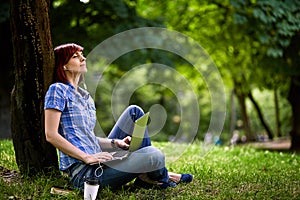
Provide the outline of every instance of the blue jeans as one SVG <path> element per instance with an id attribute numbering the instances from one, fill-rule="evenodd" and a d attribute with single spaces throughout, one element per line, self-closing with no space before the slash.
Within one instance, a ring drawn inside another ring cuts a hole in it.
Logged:
<path id="1" fill-rule="evenodd" d="M 168 175 L 168 171 L 165 167 L 165 158 L 162 152 L 157 149 L 151 145 L 150 136 L 149 138 L 148 130 L 146 129 L 143 141 L 140 149 L 130 154 L 130 155 L 127 159 L 113 163 L 108 166 L 102 166 L 103 171 L 102 175 L 98 178 L 100 183 L 100 187 L 104 187 L 109 186 L 113 188 L 119 187 L 131 181 L 137 177 L 142 173 L 147 173 L 148 177 L 153 180 L 158 181 L 163 183 L 167 183 L 169 179 Z M 143 111 L 139 106 L 132 105 L 127 108 L 122 114 L 116 123 L 111 132 L 108 136 L 109 139 L 122 139 L 126 137 L 131 135 L 133 131 L 134 123 L 137 119 L 144 115 Z M 89 177 L 93 177 L 100 173 L 101 169 L 97 169 L 100 165 L 87 165 L 83 163 L 77 163 L 70 167 L 69 172 L 73 185 L 79 189 L 83 189 L 84 182 L 85 178 Z"/>

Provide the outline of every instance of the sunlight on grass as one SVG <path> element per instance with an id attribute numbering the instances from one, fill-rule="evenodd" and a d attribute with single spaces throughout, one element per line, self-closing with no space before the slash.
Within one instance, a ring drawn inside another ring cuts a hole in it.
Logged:
<path id="1" fill-rule="evenodd" d="M 17 170 L 18 168 L 15 159 L 15 154 L 13 145 L 11 140 L 0 140 L 0 166 L 11 169 L 12 170 Z"/>
<path id="2" fill-rule="evenodd" d="M 194 181 L 189 184 L 181 184 L 174 188 L 165 190 L 149 189 L 133 189 L 131 183 L 116 191 L 113 191 L 107 188 L 100 191 L 98 197 L 100 199 L 300 199 L 300 158 L 298 155 L 276 152 L 257 150 L 247 147 L 222 147 L 218 146 L 212 147 L 204 147 L 203 144 L 196 142 L 192 145 L 182 144 L 176 144 L 153 142 L 153 144 L 166 153 L 171 152 L 178 154 L 175 160 L 167 160 L 167 166 L 170 171 L 185 173 L 192 173 L 194 176 Z M 9 184 L 5 182 L 3 177 L 0 177 L 0 199 L 6 199 L 13 197 L 20 199 L 83 199 L 83 194 L 76 190 L 67 196 L 51 195 L 49 190 L 53 186 L 61 186 L 66 188 L 71 187 L 67 178 L 59 176 L 42 175 L 38 178 L 34 179 L 21 179 Z M 14 158 L 13 146 L 11 141 L 0 141 L 1 152 L 0 165 L 10 169 L 17 169 Z M 184 149 L 184 152 L 178 152 L 178 149 Z"/>

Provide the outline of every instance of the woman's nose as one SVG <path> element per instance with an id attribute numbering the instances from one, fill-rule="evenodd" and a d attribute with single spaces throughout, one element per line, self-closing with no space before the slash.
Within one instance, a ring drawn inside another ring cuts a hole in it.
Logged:
<path id="1" fill-rule="evenodd" d="M 84 61 L 87 59 L 82 55 L 81 56 L 81 60 Z"/>

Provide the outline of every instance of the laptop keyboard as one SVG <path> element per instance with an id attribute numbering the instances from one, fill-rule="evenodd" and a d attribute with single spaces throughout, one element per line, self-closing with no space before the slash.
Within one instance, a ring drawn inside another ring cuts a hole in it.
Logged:
<path id="1" fill-rule="evenodd" d="M 129 152 L 130 151 L 123 150 L 121 151 L 110 152 L 110 153 L 113 157 L 113 160 L 121 160 L 127 157 Z"/>

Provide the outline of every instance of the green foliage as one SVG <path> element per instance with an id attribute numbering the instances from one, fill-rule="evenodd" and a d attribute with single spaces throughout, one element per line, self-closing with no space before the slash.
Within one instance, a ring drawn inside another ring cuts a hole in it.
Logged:
<path id="1" fill-rule="evenodd" d="M 52 8 L 50 12 L 51 20 L 52 33 L 54 46 L 68 42 L 74 42 L 84 46 L 87 53 L 93 49 L 97 45 L 105 39 L 119 32 L 134 28 L 148 26 L 163 26 L 158 21 L 148 20 L 137 15 L 134 8 L 121 0 L 108 1 L 102 0 L 90 0 L 87 4 L 80 1 L 60 0 L 54 0 L 52 4 Z"/>
<path id="2" fill-rule="evenodd" d="M 279 57 L 283 57 L 284 49 L 290 45 L 291 38 L 299 32 L 300 28 L 300 2 L 296 0 L 286 1 L 267 1 L 261 0 L 253 2 L 237 0 L 231 0 L 232 5 L 237 9 L 235 14 L 236 18 L 236 23 L 241 24 L 247 24 L 247 30 L 248 34 L 253 34 L 256 39 L 263 45 L 266 45 L 267 47 L 266 55 L 276 58 Z"/>
<path id="3" fill-rule="evenodd" d="M 168 28 L 174 29 L 186 34 L 194 39 L 205 48 L 218 66 L 228 90 L 231 88 L 236 87 L 246 95 L 250 91 L 255 89 L 264 90 L 277 88 L 284 98 L 288 91 L 289 77 L 295 73 L 295 68 L 288 67 L 288 61 L 282 58 L 283 51 L 290 43 L 293 37 L 299 30 L 299 1 L 252 1 L 242 0 L 218 1 L 164 1 L 163 5 L 155 1 L 139 0 L 137 6 L 138 13 L 147 18 L 163 19 Z M 270 109 L 272 101 L 269 101 L 261 105 L 263 112 L 274 112 Z M 250 113 L 252 120 L 257 122 L 257 117 L 255 113 Z M 287 107 L 283 107 L 281 113 L 287 113 Z M 204 90 L 198 92 L 207 97 Z M 291 119 L 286 114 L 283 118 Z M 259 98 L 258 102 L 265 102 Z M 232 83 L 237 82 L 238 86 Z"/>
<path id="4" fill-rule="evenodd" d="M 176 187 L 165 190 L 147 189 L 134 188 L 131 183 L 118 190 L 102 189 L 98 195 L 99 199 L 200 199 L 289 199 L 300 199 L 300 157 L 297 155 L 279 152 L 273 152 L 265 150 L 257 150 L 247 147 L 210 147 L 198 142 L 194 142 L 194 144 L 188 146 L 176 144 L 171 145 L 172 149 L 184 147 L 185 151 L 177 160 L 167 161 L 167 166 L 170 171 L 185 173 L 191 173 L 195 176 L 193 182 L 189 184 L 181 184 Z M 8 183 L 4 181 L 5 177 L 0 177 L 0 198 L 3 199 L 15 198 L 20 199 L 83 199 L 83 194 L 75 189 L 70 194 L 63 196 L 50 194 L 50 188 L 54 186 L 60 186 L 66 188 L 71 187 L 67 179 L 60 176 L 45 175 L 41 175 L 33 178 L 19 178 Z M 3 155 L 10 155 L 5 166 L 13 166 L 15 161 L 13 152 L 11 152 L 12 146 L 12 141 L 0 141 L 1 147 L 6 146 L 0 150 L 6 154 L 1 154 L 0 160 L 3 160 Z M 155 142 L 154 145 L 163 150 L 170 143 L 159 143 Z"/>
<path id="5" fill-rule="evenodd" d="M 51 10 L 51 20 L 53 39 L 55 45 L 66 42 L 75 42 L 84 45 L 86 55 L 98 44 L 112 35 L 131 28 L 153 26 L 166 27 L 183 33 L 197 41 L 210 55 L 218 67 L 227 88 L 228 94 L 234 86 L 234 81 L 238 83 L 240 88 L 245 94 L 255 89 L 263 90 L 277 88 L 284 97 L 288 93 L 289 76 L 295 74 L 295 69 L 287 67 L 287 61 L 281 58 L 283 51 L 290 43 L 291 39 L 299 29 L 299 2 L 293 0 L 284 2 L 272 1 L 249 1 L 245 0 L 213 1 L 182 0 L 178 1 L 129 0 L 103 1 L 91 0 L 85 3 L 79 1 L 55 0 Z M 108 134 L 115 121 L 111 113 L 111 94 L 119 79 L 130 70 L 139 65 L 155 62 L 171 66 L 187 78 L 196 92 L 201 110 L 201 122 L 198 137 L 202 138 L 209 124 L 211 111 L 210 93 L 205 87 L 205 83 L 195 75 L 193 68 L 188 66 L 184 61 L 170 53 L 155 49 L 143 49 L 127 53 L 120 57 L 107 69 L 95 98 L 99 123 L 104 130 L 105 134 Z M 176 132 L 178 125 L 172 121 L 179 115 L 174 108 L 178 107 L 177 97 L 165 88 L 155 85 L 148 85 L 134 92 L 130 102 L 139 105 L 146 110 L 153 104 L 163 104 L 168 114 L 167 124 L 159 135 L 163 138 L 167 138 Z M 262 108 L 264 113 L 271 113 L 272 101 L 267 101 Z M 288 114 L 290 110 L 283 107 L 282 112 L 282 119 L 289 119 Z M 261 130 L 255 114 L 249 113 L 256 125 Z M 230 120 L 227 118 L 224 130 L 228 130 Z M 148 38 L 155 42 L 158 38 Z M 261 98 L 256 98 L 259 102 L 263 102 Z M 145 81 L 147 76 L 141 75 Z"/>
<path id="6" fill-rule="evenodd" d="M 57 0 L 53 2 L 53 7 L 51 11 L 53 41 L 55 45 L 67 42 L 73 42 L 78 43 L 85 47 L 85 54 L 86 54 L 108 37 L 125 30 L 133 28 L 151 26 L 159 27 L 163 26 L 159 20 L 149 20 L 140 16 L 136 13 L 133 1 L 124 2 L 120 0 L 114 1 L 100 1 L 92 0 L 87 3 L 77 1 L 72 3 L 67 0 Z M 151 63 L 152 61 L 170 66 L 173 66 L 177 58 L 169 54 L 160 50 L 144 49 L 131 52 L 121 56 L 110 65 L 103 75 L 95 96 L 95 100 L 97 108 L 98 120 L 105 135 L 107 135 L 114 124 L 114 120 L 112 115 L 112 111 L 110 107 L 112 101 L 111 97 L 114 87 L 124 74 L 136 66 L 147 63 Z M 131 99 L 130 103 L 139 105 L 146 110 L 153 104 L 158 103 L 163 97 L 167 102 L 170 97 L 163 96 L 168 93 L 159 87 L 147 86 L 137 91 Z M 100 62 L 91 67 L 97 75 L 101 66 L 96 66 L 105 64 Z M 171 102 L 168 111 L 172 111 L 173 104 Z M 157 40 L 157 37 L 147 39 Z M 171 96 L 174 102 L 174 93 Z M 167 126 L 172 129 L 171 123 Z M 175 115 L 170 112 L 170 116 Z M 148 79 L 145 75 L 144 79 Z M 147 101 L 143 101 L 147 97 Z"/>
<path id="7" fill-rule="evenodd" d="M 130 82 L 128 87 L 136 85 L 140 86 L 133 91 L 129 90 L 129 92 L 132 92 L 128 103 L 138 105 L 144 109 L 147 113 L 151 109 L 153 105 L 159 105 L 163 106 L 167 115 L 166 123 L 159 133 L 155 130 L 150 130 L 153 140 L 167 140 L 170 136 L 174 136 L 178 130 L 179 123 L 174 119 L 181 115 L 180 110 L 180 106 L 177 98 L 173 91 L 165 86 L 153 83 L 151 82 L 157 77 L 164 77 L 165 80 L 173 80 L 177 78 L 168 73 L 158 72 L 152 69 L 151 64 L 143 70 L 130 71 Z M 113 93 L 116 86 L 122 77 L 124 78 L 126 71 L 123 71 L 115 65 L 110 65 L 99 82 L 95 98 L 97 107 L 98 120 L 106 136 L 108 134 L 115 123 L 115 120 L 111 114 L 112 113 L 111 102 L 113 102 Z M 123 91 L 119 96 L 126 96 L 127 91 Z M 201 83 L 197 82 L 195 87 Z M 144 85 L 145 81 L 147 84 Z"/>

